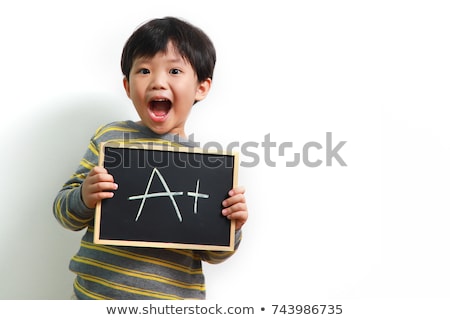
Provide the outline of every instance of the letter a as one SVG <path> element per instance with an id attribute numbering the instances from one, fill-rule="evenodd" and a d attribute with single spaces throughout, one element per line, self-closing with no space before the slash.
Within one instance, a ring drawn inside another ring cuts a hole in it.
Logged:
<path id="1" fill-rule="evenodd" d="M 177 204 L 173 196 L 183 195 L 183 192 L 171 192 L 164 178 L 158 170 L 157 168 L 154 168 L 151 174 L 144 194 L 143 195 L 131 196 L 127 200 L 136 200 L 140 199 L 142 200 L 138 211 L 135 220 L 136 222 L 140 216 L 146 200 L 148 198 L 167 196 L 169 197 L 175 210 L 177 215 L 180 222 L 182 222 L 182 217 Z M 157 174 L 166 192 L 148 193 L 151 184 L 155 173 Z"/>

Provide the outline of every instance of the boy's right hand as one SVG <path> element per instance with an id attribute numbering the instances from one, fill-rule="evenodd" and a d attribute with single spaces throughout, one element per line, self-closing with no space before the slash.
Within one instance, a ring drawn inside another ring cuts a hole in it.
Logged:
<path id="1" fill-rule="evenodd" d="M 89 208 L 95 208 L 96 204 L 103 199 L 111 198 L 115 195 L 111 190 L 117 190 L 118 186 L 114 181 L 113 176 L 109 174 L 105 168 L 97 166 L 91 170 L 86 178 L 82 184 L 81 189 L 81 193 L 82 199 L 85 205 Z"/>

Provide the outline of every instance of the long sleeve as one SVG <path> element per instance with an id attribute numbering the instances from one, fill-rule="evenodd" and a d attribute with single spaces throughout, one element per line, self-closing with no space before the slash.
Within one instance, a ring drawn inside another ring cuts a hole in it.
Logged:
<path id="1" fill-rule="evenodd" d="M 242 231 L 240 230 L 235 232 L 235 242 L 234 251 L 198 251 L 196 252 L 200 259 L 211 264 L 217 264 L 222 262 L 226 260 L 233 255 L 238 248 L 242 238 Z"/>
<path id="2" fill-rule="evenodd" d="M 53 205 L 53 212 L 58 222 L 67 229 L 74 230 L 80 230 L 91 224 L 93 219 L 95 210 L 85 206 L 81 196 L 81 186 L 85 178 L 92 168 L 98 164 L 98 147 L 95 142 L 95 137 L 99 132 L 97 131 L 90 141 L 88 150 L 87 150 L 76 171 L 68 181 L 64 183 L 63 187 L 56 195 Z"/>

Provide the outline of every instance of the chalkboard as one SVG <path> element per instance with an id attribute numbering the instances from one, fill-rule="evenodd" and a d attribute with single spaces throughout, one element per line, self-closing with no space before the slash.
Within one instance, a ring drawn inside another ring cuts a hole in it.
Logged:
<path id="1" fill-rule="evenodd" d="M 207 250 L 234 251 L 234 240 L 235 223 L 220 214 L 223 208 L 222 201 L 228 197 L 228 193 L 237 183 L 237 153 L 206 152 L 198 148 L 172 147 L 165 145 L 143 144 L 130 144 L 110 142 L 101 144 L 99 164 L 106 168 L 119 186 L 114 192 L 113 198 L 103 200 L 97 204 L 95 216 L 94 235 L 94 242 L 98 244 Z"/>

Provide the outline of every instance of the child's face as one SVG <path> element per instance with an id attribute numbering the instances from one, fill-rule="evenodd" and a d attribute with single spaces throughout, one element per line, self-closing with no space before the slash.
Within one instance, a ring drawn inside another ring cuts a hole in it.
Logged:
<path id="1" fill-rule="evenodd" d="M 140 118 L 142 123 L 156 133 L 160 134 L 171 133 L 186 136 L 184 129 L 187 118 L 192 107 L 195 101 L 199 101 L 206 97 L 211 85 L 211 79 L 199 83 L 195 72 L 191 65 L 176 51 L 170 41 L 166 53 L 160 52 L 151 58 L 145 57 L 137 58 L 133 63 L 128 80 L 124 77 L 124 86 L 128 96 L 132 101 Z"/>

